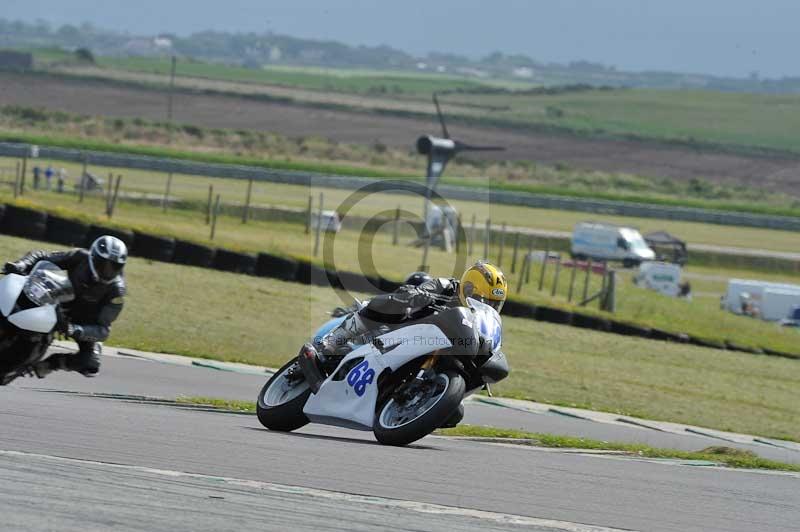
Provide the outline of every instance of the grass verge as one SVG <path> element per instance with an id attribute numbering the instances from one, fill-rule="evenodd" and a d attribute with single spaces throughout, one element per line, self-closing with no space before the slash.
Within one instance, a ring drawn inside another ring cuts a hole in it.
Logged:
<path id="1" fill-rule="evenodd" d="M 783 439 L 800 440 L 800 403 L 796 400 L 800 381 L 796 361 L 634 338 L 508 317 L 503 320 L 503 346 L 512 369 L 509 378 L 492 388 L 496 395 L 689 424 Z M 114 325 L 109 345 L 278 367 L 292 357 L 317 327 L 329 318 L 329 310 L 344 303 L 335 290 L 132 258 L 126 268 L 129 292 L 122 315 Z M 15 259 L 31 249 L 55 247 L 49 244 L 0 235 L 0 256 L 2 260 Z"/>
<path id="2" fill-rule="evenodd" d="M 761 458 L 755 452 L 724 446 L 713 446 L 697 451 L 684 451 L 673 449 L 651 447 L 647 445 L 605 441 L 583 438 L 542 433 L 536 433 L 518 430 L 470 425 L 459 425 L 458 427 L 438 430 L 434 434 L 445 436 L 465 437 L 495 440 L 539 447 L 615 451 L 638 457 L 700 461 L 707 461 L 734 468 L 759 469 L 796 472 L 800 472 L 800 465 L 780 462 Z"/>
<path id="3" fill-rule="evenodd" d="M 256 403 L 248 401 L 223 399 L 210 397 L 196 396 L 183 396 L 176 398 L 176 403 L 198 405 L 210 407 L 228 411 L 256 413 Z"/>

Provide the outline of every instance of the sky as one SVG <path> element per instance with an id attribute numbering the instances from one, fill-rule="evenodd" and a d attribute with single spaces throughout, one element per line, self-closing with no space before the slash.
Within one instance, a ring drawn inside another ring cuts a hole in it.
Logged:
<path id="1" fill-rule="evenodd" d="M 744 77 L 757 70 L 763 77 L 800 76 L 800 62 L 796 55 L 800 0 L 365 0 L 138 0 L 134 2 L 119 0 L 1 0 L 0 18 L 30 20 L 42 19 L 55 24 L 89 22 L 105 28 L 139 34 L 171 33 L 184 34 L 209 29 L 231 31 L 273 32 L 308 38 L 337 40 L 352 45 L 389 45 L 421 56 L 432 50 L 481 57 L 495 51 L 526 54 L 539 61 L 564 63 L 575 60 L 590 60 L 626 70 L 667 70 Z"/>

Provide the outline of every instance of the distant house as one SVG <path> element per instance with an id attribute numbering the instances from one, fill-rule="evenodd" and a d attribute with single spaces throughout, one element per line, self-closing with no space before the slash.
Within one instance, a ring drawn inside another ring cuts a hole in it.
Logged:
<path id="1" fill-rule="evenodd" d="M 534 72 L 532 68 L 528 67 L 518 67 L 513 69 L 512 75 L 516 77 L 529 79 L 534 76 Z"/>
<path id="2" fill-rule="evenodd" d="M 0 50 L 0 69 L 23 70 L 33 68 L 33 56 L 31 53 L 14 51 L 12 50 Z"/>

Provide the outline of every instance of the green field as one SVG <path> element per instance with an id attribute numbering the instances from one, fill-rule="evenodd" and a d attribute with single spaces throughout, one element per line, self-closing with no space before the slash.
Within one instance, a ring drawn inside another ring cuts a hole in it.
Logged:
<path id="1" fill-rule="evenodd" d="M 500 395 L 584 407 L 736 431 L 800 440 L 800 407 L 795 397 L 798 388 L 797 361 L 630 338 L 508 317 L 504 321 L 504 348 L 513 370 L 509 379 L 492 389 Z M 126 269 L 130 292 L 123 314 L 113 328 L 111 344 L 134 348 L 248 362 L 274 366 L 286 361 L 340 300 L 332 290 L 188 267 L 152 262 L 134 258 Z M 0 235 L 0 257 L 17 257 L 32 248 L 53 246 Z"/>
<path id="2" fill-rule="evenodd" d="M 333 91 L 383 97 L 394 103 L 400 95 L 428 100 L 432 92 L 454 92 L 443 97 L 443 102 L 452 106 L 447 114 L 483 123 L 514 127 L 553 128 L 590 136 L 632 137 L 687 143 L 691 145 L 706 144 L 737 150 L 766 149 L 800 154 L 800 148 L 794 134 L 800 129 L 800 95 L 778 95 L 716 92 L 709 91 L 636 89 L 569 91 L 559 94 L 545 94 L 515 90 L 493 94 L 493 83 L 452 76 L 425 74 L 396 74 L 391 72 L 293 68 L 289 67 L 252 69 L 184 60 L 179 63 L 178 73 L 182 76 L 283 86 L 318 91 Z M 132 58 L 102 58 L 99 65 L 112 69 L 146 73 L 168 74 L 170 62 L 166 59 Z M 513 84 L 519 90 L 525 84 Z"/>
<path id="3" fill-rule="evenodd" d="M 401 177 L 419 179 L 424 172 L 425 158 L 401 149 L 391 148 L 378 143 L 371 146 L 341 143 L 314 137 L 289 138 L 284 136 L 253 131 L 202 128 L 188 124 L 173 125 L 136 119 L 85 116 L 25 107 L 5 106 L 0 109 L 0 140 L 90 150 L 129 153 L 225 164 L 244 164 L 258 167 L 371 177 Z M 718 184 L 701 180 L 679 181 L 671 179 L 575 169 L 568 166 L 551 167 L 523 161 L 485 163 L 456 159 L 449 166 L 442 183 L 478 188 L 584 198 L 631 201 L 659 205 L 716 209 L 730 211 L 793 216 L 800 216 L 800 201 L 791 195 L 770 192 L 762 187 Z"/>
<path id="4" fill-rule="evenodd" d="M 800 154 L 800 145 L 795 134 L 800 128 L 800 95 L 775 95 L 713 92 L 707 91 L 614 90 L 610 91 L 589 91 L 550 95 L 502 94 L 497 95 L 455 94 L 447 96 L 446 102 L 465 103 L 504 108 L 491 114 L 491 120 L 519 125 L 539 124 L 565 128 L 589 135 L 631 136 L 689 143 L 710 143 L 742 148 L 749 147 L 779 150 Z"/>
<path id="5" fill-rule="evenodd" d="M 432 92 L 456 90 L 471 90 L 489 87 L 492 85 L 461 77 L 448 75 L 374 70 L 306 68 L 298 67 L 278 67 L 248 68 L 182 59 L 177 63 L 176 74 L 182 76 L 251 83 L 267 84 L 316 90 L 375 95 L 417 95 L 429 98 Z M 122 58 L 102 57 L 98 59 L 98 66 L 129 71 L 162 74 L 169 74 L 171 69 L 170 58 L 155 58 L 133 57 Z"/>
<path id="6" fill-rule="evenodd" d="M 480 229 L 488 217 L 496 228 L 502 224 L 547 231 L 571 232 L 575 224 L 582 221 L 592 220 L 636 227 L 644 234 L 656 230 L 665 230 L 688 241 L 690 245 L 699 244 L 793 252 L 800 248 L 800 233 L 796 232 L 641 218 L 542 209 L 454 200 L 449 202 L 461 212 L 463 223 L 469 228 L 473 214 Z M 345 190 L 259 182 L 254 184 L 252 200 L 254 205 L 273 206 L 306 209 L 309 195 L 314 197 L 315 206 L 320 192 L 324 192 L 327 209 L 338 209 L 354 192 Z M 223 203 L 243 203 L 246 196 L 247 182 L 239 180 L 180 175 L 173 176 L 171 194 L 174 199 L 204 203 L 207 199 L 208 186 L 213 184 L 215 192 L 221 194 Z M 135 195 L 149 195 L 161 198 L 164 193 L 167 175 L 155 172 L 118 168 L 92 167 L 88 169 L 103 178 L 110 172 L 123 175 L 122 190 Z M 359 201 L 351 213 L 366 216 L 395 209 L 399 206 L 414 213 L 422 213 L 422 201 L 414 197 L 385 194 L 373 194 L 368 201 Z M 55 167 L 65 167 L 72 178 L 70 186 L 81 172 L 81 166 L 75 163 L 53 162 Z M 6 168 L 6 181 L 12 173 L 17 160 L 0 157 L 0 180 L 4 180 L 1 169 Z M 74 199 L 59 198 L 55 195 L 46 195 L 47 201 L 74 208 Z M 538 246 L 544 247 L 547 243 L 541 238 Z M 101 212 L 103 206 L 99 205 L 93 212 Z M 49 161 L 40 161 L 41 166 L 46 166 Z"/>
<path id="7" fill-rule="evenodd" d="M 725 290 L 727 277 L 766 278 L 798 283 L 797 275 L 769 275 L 756 273 L 691 267 L 686 270 L 697 297 L 692 301 L 676 300 L 634 287 L 630 281 L 629 272 L 622 272 L 619 282 L 616 318 L 677 333 L 685 333 L 720 342 L 730 340 L 740 344 L 799 354 L 797 331 L 782 329 L 773 324 L 736 316 L 719 309 L 719 297 Z M 164 215 L 160 207 L 121 203 L 117 208 L 113 223 L 205 243 L 252 252 L 265 251 L 323 262 L 323 255 L 313 257 L 314 234 L 305 234 L 303 223 L 253 221 L 244 225 L 238 217 L 220 216 L 214 242 L 209 241 L 210 231 L 204 222 L 204 213 L 191 210 L 173 210 Z M 410 272 L 418 269 L 422 261 L 422 250 L 409 247 L 410 233 L 403 232 L 399 246 L 392 245 L 391 231 L 379 231 L 372 242 L 363 242 L 361 232 L 344 230 L 331 240 L 329 265 L 333 264 L 338 270 L 380 275 L 390 279 L 401 280 Z M 551 266 L 545 275 L 543 290 L 538 291 L 539 265 L 534 266 L 531 282 L 518 294 L 518 275 L 510 275 L 513 239 L 509 238 L 505 242 L 503 266 L 509 275 L 515 297 L 527 301 L 567 307 L 569 271 L 565 269 L 561 274 L 556 297 L 551 297 L 554 270 Z M 91 196 L 79 205 L 75 196 L 48 192 L 26 195 L 26 204 L 55 210 L 69 216 L 79 215 L 90 221 L 105 222 L 103 198 Z M 432 248 L 427 263 L 436 275 L 461 275 L 454 255 Z M 477 241 L 466 258 L 467 263 L 484 257 L 483 244 Z M 257 191 L 279 204 L 287 205 L 285 193 Z M 499 246 L 495 242 L 489 249 L 489 259 L 499 261 Z M 599 289 L 599 275 L 591 278 L 590 293 Z M 196 183 L 197 193 L 207 195 L 206 183 Z M 380 208 L 380 198 L 370 196 L 371 209 Z M 0 200 L 11 200 L 9 193 L 0 193 Z M 244 195 L 244 183 L 238 183 L 242 199 Z M 373 265 L 365 261 L 363 255 L 373 258 Z M 326 240 L 322 240 L 321 249 L 325 247 Z"/>

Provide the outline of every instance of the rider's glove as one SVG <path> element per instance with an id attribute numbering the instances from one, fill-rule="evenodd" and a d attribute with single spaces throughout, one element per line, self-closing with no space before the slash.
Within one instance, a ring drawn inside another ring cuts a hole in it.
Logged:
<path id="1" fill-rule="evenodd" d="M 17 262 L 7 262 L 3 267 L 3 274 L 20 274 L 24 273 L 24 267 Z"/>

